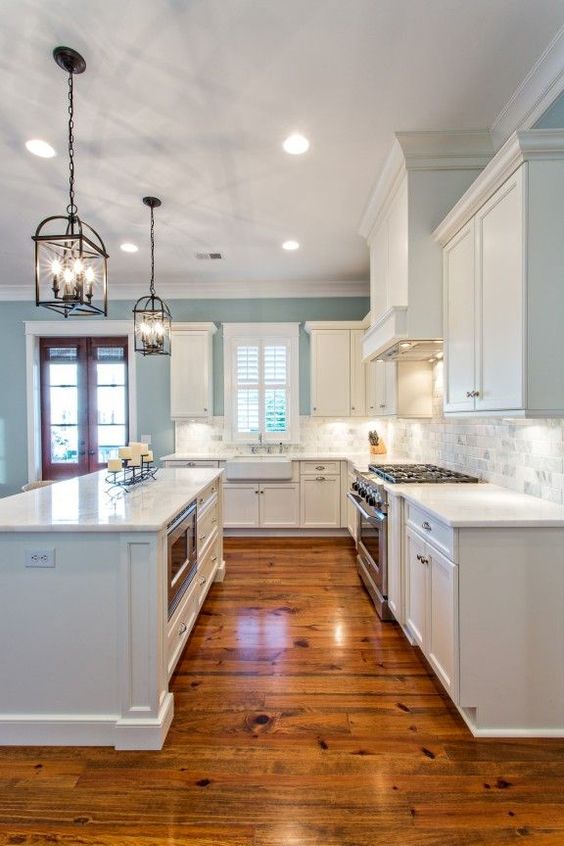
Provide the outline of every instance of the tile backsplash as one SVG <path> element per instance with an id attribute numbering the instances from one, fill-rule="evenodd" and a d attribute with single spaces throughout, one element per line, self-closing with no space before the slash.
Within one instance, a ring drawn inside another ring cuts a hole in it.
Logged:
<path id="1" fill-rule="evenodd" d="M 471 474 L 493 483 L 559 503 L 564 505 L 564 419 L 520 420 L 497 417 L 445 419 L 442 413 L 442 363 L 437 363 L 434 373 L 434 418 L 425 420 L 349 418 L 316 418 L 305 416 L 300 417 L 301 444 L 291 445 L 292 452 L 365 452 L 368 441 L 368 431 L 375 427 L 383 437 L 390 455 L 413 461 L 435 463 L 451 469 Z M 176 423 L 176 451 L 197 454 L 212 452 L 220 455 L 225 452 L 248 453 L 249 445 L 228 443 L 223 440 L 223 417 L 217 417 L 206 423 L 189 421 Z"/>

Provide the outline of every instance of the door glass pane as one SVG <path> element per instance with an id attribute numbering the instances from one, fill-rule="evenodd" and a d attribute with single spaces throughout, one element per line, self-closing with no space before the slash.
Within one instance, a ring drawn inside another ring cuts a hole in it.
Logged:
<path id="1" fill-rule="evenodd" d="M 98 387 L 97 392 L 97 420 L 98 424 L 120 424 L 124 425 L 126 422 L 126 390 L 124 386 L 118 386 L 114 387 Z"/>
<path id="2" fill-rule="evenodd" d="M 98 385 L 107 385 L 111 386 L 116 385 L 125 385 L 126 369 L 125 364 L 119 364 L 97 363 L 97 381 Z"/>
<path id="3" fill-rule="evenodd" d="M 119 447 L 125 445 L 127 437 L 127 428 L 123 425 L 103 425 L 97 427 L 98 441 L 98 463 L 106 463 L 110 458 L 117 457 Z"/>
<path id="4" fill-rule="evenodd" d="M 50 387 L 50 396 L 51 424 L 76 425 L 78 422 L 78 393 L 76 387 Z"/>
<path id="5" fill-rule="evenodd" d="M 77 382 L 78 370 L 77 365 L 72 363 L 67 364 L 49 363 L 49 384 L 53 386 L 70 386 L 68 385 L 76 386 Z"/>
<path id="6" fill-rule="evenodd" d="M 50 440 L 51 462 L 58 463 L 74 464 L 78 463 L 78 426 L 57 426 L 55 425 L 50 427 Z"/>

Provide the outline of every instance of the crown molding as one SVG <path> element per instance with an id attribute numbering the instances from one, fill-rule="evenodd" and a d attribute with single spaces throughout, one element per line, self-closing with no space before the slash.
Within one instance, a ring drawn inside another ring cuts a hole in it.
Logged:
<path id="1" fill-rule="evenodd" d="M 363 320 L 357 321 L 306 321 L 304 324 L 305 331 L 309 334 L 313 331 L 341 330 L 345 329 L 352 330 L 362 330 L 368 328 L 368 322 L 369 314 Z"/>
<path id="2" fill-rule="evenodd" d="M 477 177 L 469 188 L 434 231 L 433 238 L 444 246 L 512 174 L 526 161 L 544 159 L 564 159 L 564 129 L 534 129 L 520 131 L 513 134 L 490 162 Z"/>
<path id="3" fill-rule="evenodd" d="M 353 281 L 269 281 L 253 283 L 203 282 L 183 282 L 163 283 L 159 284 L 159 294 L 164 298 L 173 300 L 196 299 L 297 298 L 337 297 L 369 297 L 369 280 Z M 28 301 L 35 304 L 35 293 L 32 285 L 0 284 L 0 301 Z M 125 283 L 110 285 L 108 293 L 110 301 L 135 301 L 144 291 L 141 285 Z"/>
<path id="4" fill-rule="evenodd" d="M 489 130 L 454 131 L 420 131 L 396 133 L 393 145 L 373 188 L 363 213 L 359 227 L 359 234 L 368 239 L 375 226 L 390 203 L 405 175 L 410 171 L 433 170 L 454 170 L 481 169 L 488 163 L 494 152 L 492 141 Z"/>
<path id="5" fill-rule="evenodd" d="M 529 130 L 552 104 L 564 89 L 564 27 L 562 27 L 509 99 L 491 125 L 491 134 L 496 149 L 500 148 L 516 130 Z"/>

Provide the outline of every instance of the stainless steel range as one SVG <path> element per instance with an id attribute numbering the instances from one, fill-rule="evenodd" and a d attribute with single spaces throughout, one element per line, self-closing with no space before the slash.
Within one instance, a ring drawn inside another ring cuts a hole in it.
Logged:
<path id="1" fill-rule="evenodd" d="M 359 517 L 357 535 L 357 562 L 359 573 L 381 619 L 392 620 L 393 616 L 388 607 L 387 598 L 388 576 L 388 496 L 384 481 L 389 484 L 424 483 L 477 483 L 479 479 L 429 464 L 384 464 L 380 465 L 369 465 L 369 473 L 357 473 L 351 489 L 347 495 L 358 511 Z"/>

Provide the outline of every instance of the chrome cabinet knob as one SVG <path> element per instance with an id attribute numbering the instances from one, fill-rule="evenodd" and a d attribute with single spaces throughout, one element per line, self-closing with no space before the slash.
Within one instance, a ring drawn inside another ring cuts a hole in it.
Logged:
<path id="1" fill-rule="evenodd" d="M 432 531 L 432 527 L 428 521 L 424 521 L 422 524 L 422 528 L 426 531 Z"/>

